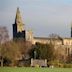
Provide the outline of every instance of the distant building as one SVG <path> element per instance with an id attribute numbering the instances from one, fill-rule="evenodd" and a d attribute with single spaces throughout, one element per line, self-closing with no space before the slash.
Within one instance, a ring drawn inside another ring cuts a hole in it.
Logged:
<path id="1" fill-rule="evenodd" d="M 13 39 L 17 38 L 21 38 L 25 39 L 25 31 L 24 26 L 20 13 L 19 8 L 17 8 L 16 16 L 15 21 L 15 23 L 13 25 Z"/>
<path id="2" fill-rule="evenodd" d="M 24 25 L 22 21 L 19 9 L 18 7 L 17 9 L 15 21 L 15 24 L 13 24 L 13 38 L 23 38 L 27 41 L 29 41 L 33 44 L 35 44 L 37 42 L 45 44 L 49 44 L 52 43 L 53 44 L 55 49 L 58 51 L 59 51 L 60 55 L 62 55 L 62 59 L 66 60 L 65 59 L 65 57 L 69 55 L 70 53 L 72 56 L 72 25 L 71 28 L 71 37 L 69 38 L 63 38 L 56 35 L 52 35 L 54 36 L 50 38 L 51 37 L 34 37 L 33 34 L 32 30 L 30 30 L 26 31 L 24 27 Z M 60 56 L 60 58 L 61 58 L 61 57 Z"/>

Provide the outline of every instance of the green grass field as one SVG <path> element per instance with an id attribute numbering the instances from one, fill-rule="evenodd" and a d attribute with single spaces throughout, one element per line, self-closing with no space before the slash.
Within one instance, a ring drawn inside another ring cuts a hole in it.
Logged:
<path id="1" fill-rule="evenodd" d="M 8 67 L 2 67 L 4 68 L 0 68 L 0 72 L 72 72 L 72 68 L 52 68 L 54 69 L 48 68 L 32 68 L 26 67 L 14 68 L 10 67 L 12 68 Z"/>

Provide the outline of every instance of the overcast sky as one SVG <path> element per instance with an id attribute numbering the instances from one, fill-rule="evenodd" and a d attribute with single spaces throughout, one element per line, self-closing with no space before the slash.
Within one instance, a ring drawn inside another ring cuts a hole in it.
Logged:
<path id="1" fill-rule="evenodd" d="M 23 24 L 24 23 L 27 30 L 30 29 L 32 29 L 34 34 L 34 36 L 41 36 L 48 37 L 50 33 L 51 34 L 53 33 L 58 34 L 63 37 L 70 37 L 70 27 L 72 20 L 72 0 L 0 0 L 0 26 L 6 26 L 8 28 L 10 37 L 12 37 L 12 24 L 13 24 L 15 20 L 16 10 L 18 6 L 20 9 L 21 15 L 23 20 Z"/>

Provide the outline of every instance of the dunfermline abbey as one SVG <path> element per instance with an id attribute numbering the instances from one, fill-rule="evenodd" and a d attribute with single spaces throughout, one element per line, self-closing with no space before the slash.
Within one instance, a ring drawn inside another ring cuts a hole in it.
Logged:
<path id="1" fill-rule="evenodd" d="M 35 37 L 33 36 L 33 32 L 31 31 L 26 31 L 24 27 L 24 26 L 20 13 L 19 8 L 17 8 L 16 16 L 15 21 L 15 23 L 13 25 L 13 38 L 23 38 L 28 41 L 29 41 L 33 44 L 35 44 L 37 42 L 45 44 L 47 43 L 47 44 L 51 43 L 54 44 L 56 50 L 57 49 L 61 49 L 60 53 L 61 51 L 61 54 L 65 55 L 72 54 L 72 26 L 71 29 L 71 38 L 62 38 L 58 36 L 53 38 L 39 37 Z"/>

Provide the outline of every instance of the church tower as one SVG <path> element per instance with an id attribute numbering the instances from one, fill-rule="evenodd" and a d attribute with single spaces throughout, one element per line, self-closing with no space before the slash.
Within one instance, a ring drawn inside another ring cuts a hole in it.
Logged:
<path id="1" fill-rule="evenodd" d="M 21 38 L 25 39 L 25 30 L 24 26 L 20 13 L 19 8 L 17 8 L 15 20 L 15 23 L 13 25 L 13 39 L 17 38 Z"/>

